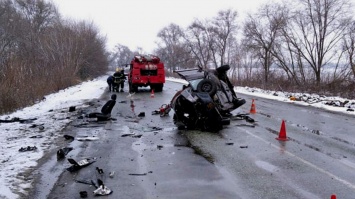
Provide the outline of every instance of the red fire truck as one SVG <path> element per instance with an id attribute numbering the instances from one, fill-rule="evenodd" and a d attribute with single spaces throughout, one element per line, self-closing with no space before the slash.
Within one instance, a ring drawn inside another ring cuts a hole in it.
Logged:
<path id="1" fill-rule="evenodd" d="M 165 72 L 164 65 L 161 61 L 159 57 L 152 55 L 137 55 L 132 59 L 128 76 L 129 91 L 130 93 L 138 91 L 138 87 L 145 87 L 150 86 L 150 89 L 152 89 L 156 92 L 160 92 L 163 90 L 163 86 L 165 82 Z"/>

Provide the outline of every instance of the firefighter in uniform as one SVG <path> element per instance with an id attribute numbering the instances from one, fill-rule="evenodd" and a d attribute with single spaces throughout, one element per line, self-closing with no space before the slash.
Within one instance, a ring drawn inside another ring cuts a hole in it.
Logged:
<path id="1" fill-rule="evenodd" d="M 114 82 L 115 85 L 113 87 L 114 91 L 116 89 L 117 93 L 118 91 L 123 92 L 125 91 L 123 91 L 124 85 L 124 81 L 126 78 L 124 74 L 124 70 L 123 70 L 119 68 L 117 68 L 115 73 L 113 74 Z"/>

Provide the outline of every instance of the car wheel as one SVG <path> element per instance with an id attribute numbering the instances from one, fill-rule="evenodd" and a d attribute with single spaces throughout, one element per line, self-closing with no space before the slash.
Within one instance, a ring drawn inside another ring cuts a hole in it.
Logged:
<path id="1" fill-rule="evenodd" d="M 216 94 L 217 88 L 216 84 L 211 80 L 209 79 L 205 79 L 201 81 L 200 81 L 197 86 L 197 91 L 200 92 L 205 92 L 209 93 L 210 96 L 214 96 Z"/>

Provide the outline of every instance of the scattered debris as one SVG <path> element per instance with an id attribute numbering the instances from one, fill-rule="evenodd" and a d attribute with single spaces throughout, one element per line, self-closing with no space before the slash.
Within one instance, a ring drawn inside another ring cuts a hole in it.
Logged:
<path id="1" fill-rule="evenodd" d="M 87 191 L 80 191 L 79 193 L 81 198 L 87 198 L 88 194 Z"/>
<path id="2" fill-rule="evenodd" d="M 162 130 L 164 128 L 158 127 L 151 127 L 153 131 L 154 130 Z"/>
<path id="3" fill-rule="evenodd" d="M 123 137 L 128 137 L 129 136 L 133 138 L 141 138 L 142 136 L 142 134 L 137 135 L 135 134 L 124 134 L 120 136 Z"/>
<path id="4" fill-rule="evenodd" d="M 112 171 L 109 173 L 109 177 L 112 178 L 114 177 L 115 173 L 116 172 Z"/>
<path id="5" fill-rule="evenodd" d="M 132 173 L 128 174 L 134 176 L 144 176 L 148 174 L 146 173 L 138 174 Z"/>
<path id="6" fill-rule="evenodd" d="M 93 136 L 91 137 L 87 136 L 84 136 L 80 137 L 75 138 L 79 141 L 94 141 L 100 139 L 97 137 Z"/>
<path id="7" fill-rule="evenodd" d="M 140 135 L 134 135 L 131 137 L 136 138 L 141 138 L 142 136 L 142 134 L 138 134 Z"/>
<path id="8" fill-rule="evenodd" d="M 35 135 L 33 136 L 28 137 L 30 138 L 43 138 L 43 136 L 41 135 Z"/>
<path id="9" fill-rule="evenodd" d="M 255 128 L 255 125 L 243 124 L 238 124 L 234 126 L 243 126 Z"/>
<path id="10" fill-rule="evenodd" d="M 145 112 L 140 112 L 138 115 L 138 117 L 145 117 Z"/>
<path id="11" fill-rule="evenodd" d="M 69 135 L 64 135 L 64 138 L 67 140 L 72 140 L 70 141 L 74 140 L 74 137 Z"/>
<path id="12" fill-rule="evenodd" d="M 98 188 L 100 186 L 104 185 L 103 181 L 101 179 L 97 179 L 98 186 L 95 187 Z"/>
<path id="13" fill-rule="evenodd" d="M 94 180 L 88 179 L 76 179 L 75 182 L 89 185 L 95 186 L 97 189 L 98 185 L 97 187 L 96 184 L 92 181 Z"/>
<path id="14" fill-rule="evenodd" d="M 38 128 L 41 132 L 42 131 L 45 129 L 43 125 L 39 125 Z"/>
<path id="15" fill-rule="evenodd" d="M 65 158 L 65 157 L 69 152 L 73 150 L 73 147 L 64 147 L 66 148 L 62 148 L 57 151 L 57 160 L 60 160 Z"/>
<path id="16" fill-rule="evenodd" d="M 99 188 L 97 188 L 94 192 L 93 190 L 94 195 L 99 196 L 103 196 L 111 194 L 113 191 L 108 188 L 104 185 L 100 185 Z"/>
<path id="17" fill-rule="evenodd" d="M 248 114 L 238 114 L 232 117 L 236 120 L 245 120 L 250 123 L 254 123 L 256 121 L 254 119 L 248 116 Z"/>
<path id="18" fill-rule="evenodd" d="M 69 112 L 74 112 L 76 109 L 76 107 L 74 106 L 70 106 L 69 108 Z"/>
<path id="19" fill-rule="evenodd" d="M 32 146 L 28 146 L 26 147 L 21 147 L 19 150 L 19 152 L 33 151 L 38 149 L 37 148 L 36 146 L 30 147 Z"/>
<path id="20" fill-rule="evenodd" d="M 136 134 L 124 134 L 120 136 L 123 137 L 132 136 Z"/>
<path id="21" fill-rule="evenodd" d="M 96 162 L 95 160 L 91 158 L 87 158 L 82 160 L 78 162 L 77 162 L 73 159 L 72 158 L 68 158 L 68 160 L 72 165 L 71 167 L 67 168 L 68 171 L 73 172 L 78 170 L 84 167 L 88 166 L 93 163 Z"/>
<path id="22" fill-rule="evenodd" d="M 163 104 L 159 109 L 152 112 L 152 115 L 158 115 L 158 114 L 162 117 L 168 115 L 169 115 L 169 113 L 171 109 L 171 108 L 170 104 Z"/>
<path id="23" fill-rule="evenodd" d="M 44 130 L 44 128 L 43 124 L 37 125 L 39 124 L 31 124 L 33 125 L 29 126 L 29 128 L 34 128 L 38 127 L 40 130 Z"/>
<path id="24" fill-rule="evenodd" d="M 37 120 L 37 118 L 25 119 L 21 119 L 17 117 L 15 117 L 9 120 L 1 120 L 0 118 L 0 123 L 10 123 L 14 122 L 25 123 L 31 123 L 35 120 Z"/>
<path id="25" fill-rule="evenodd" d="M 104 173 L 103 169 L 102 169 L 98 167 L 96 167 L 96 169 L 99 174 L 103 174 Z"/>

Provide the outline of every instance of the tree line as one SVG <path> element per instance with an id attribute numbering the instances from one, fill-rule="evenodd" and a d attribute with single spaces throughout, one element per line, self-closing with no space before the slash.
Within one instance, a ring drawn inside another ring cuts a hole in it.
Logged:
<path id="1" fill-rule="evenodd" d="M 154 52 L 164 61 L 169 72 L 180 69 L 199 66 L 213 68 L 226 64 L 231 66 L 230 76 L 237 85 L 246 86 L 254 86 L 269 89 L 285 90 L 297 92 L 316 92 L 321 94 L 338 95 L 345 97 L 354 98 L 355 80 L 355 23 L 352 11 L 354 7 L 348 0 L 296 0 L 290 1 L 286 0 L 280 3 L 274 2 L 261 5 L 255 13 L 248 13 L 242 22 L 238 22 L 238 12 L 232 9 L 222 10 L 214 17 L 207 19 L 195 19 L 189 26 L 185 28 L 173 23 L 161 29 L 157 36 L 157 47 Z M 111 60 L 126 60 L 125 56 L 133 54 L 126 46 L 118 45 L 111 56 Z"/>
<path id="2" fill-rule="evenodd" d="M 231 9 L 221 10 L 213 17 L 206 19 L 194 19 L 187 28 L 171 23 L 161 29 L 157 35 L 157 46 L 153 53 L 157 55 L 164 61 L 168 74 L 176 70 L 199 66 L 213 68 L 226 64 L 231 65 L 230 76 L 235 85 L 260 87 L 273 90 L 278 89 L 297 92 L 314 92 L 354 98 L 355 78 L 355 23 L 352 12 L 353 7 L 348 0 L 286 0 L 280 3 L 268 3 L 261 6 L 253 13 L 249 13 L 240 22 L 237 11 Z M 0 113 L 5 113 L 34 103 L 50 93 L 60 90 L 105 73 L 109 66 L 122 67 L 129 62 L 135 54 L 144 54 L 144 49 L 139 48 L 134 51 L 119 43 L 111 53 L 105 50 L 106 40 L 92 22 L 63 19 L 53 3 L 43 0 L 0 0 Z"/>
<path id="3" fill-rule="evenodd" d="M 46 95 L 76 84 L 82 81 L 101 75 L 107 71 L 108 63 L 108 53 L 105 48 L 106 39 L 99 34 L 99 31 L 93 23 L 82 21 L 77 22 L 72 20 L 66 20 L 61 17 L 56 7 L 53 3 L 42 0 L 0 0 L 0 109 L 0 114 L 9 112 L 15 109 L 27 106 L 41 99 Z"/>

